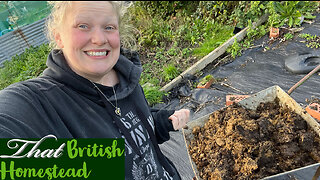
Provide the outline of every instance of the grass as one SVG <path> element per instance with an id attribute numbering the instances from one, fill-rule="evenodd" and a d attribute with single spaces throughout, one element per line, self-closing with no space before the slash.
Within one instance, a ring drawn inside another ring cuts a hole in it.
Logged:
<path id="1" fill-rule="evenodd" d="M 173 64 L 171 64 L 167 65 L 165 68 L 164 66 L 163 73 L 164 79 L 167 81 L 169 81 L 173 79 L 179 75 L 180 73 L 177 69 Z"/>
<path id="2" fill-rule="evenodd" d="M 197 57 L 203 57 L 205 56 L 221 45 L 233 36 L 233 28 L 235 27 L 229 26 L 217 25 L 219 28 L 217 32 L 211 34 L 211 36 L 204 40 L 200 47 L 195 48 L 193 51 L 193 55 L 194 55 Z"/>

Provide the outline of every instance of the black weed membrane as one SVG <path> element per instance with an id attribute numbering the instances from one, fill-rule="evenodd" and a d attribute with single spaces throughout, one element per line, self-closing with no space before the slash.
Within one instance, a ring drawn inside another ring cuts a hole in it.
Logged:
<path id="1" fill-rule="evenodd" d="M 224 107 L 226 103 L 226 95 L 231 94 L 250 95 L 275 85 L 287 92 L 293 86 L 303 78 L 307 73 L 320 64 L 320 41 L 318 48 L 314 47 L 307 47 L 306 40 L 299 36 L 299 34 L 307 34 L 320 36 L 320 14 L 316 14 L 317 18 L 311 23 L 304 23 L 295 29 L 285 28 L 280 28 L 280 35 L 277 39 L 271 40 L 268 33 L 260 39 L 254 42 L 253 48 L 249 48 L 243 51 L 241 56 L 229 61 L 229 62 L 215 68 L 205 68 L 203 75 L 212 74 L 215 78 L 224 80 L 213 84 L 209 89 L 204 89 L 190 88 L 190 82 L 180 86 L 178 90 L 176 89 L 176 96 L 165 104 L 157 105 L 157 107 L 169 109 L 176 109 L 187 108 L 192 111 L 190 120 L 192 121 L 204 116 Z M 171 140 L 161 145 L 163 152 L 177 167 L 183 179 L 191 179 L 195 176 L 191 165 L 190 164 L 182 133 L 179 131 L 171 133 Z M 309 104 L 311 99 L 320 99 L 320 72 L 317 72 L 291 93 L 290 97 L 294 99 L 300 106 L 304 108 Z M 281 174 L 269 179 L 290 179 L 290 177 L 311 179 L 319 165 L 315 165 L 308 168 L 304 168 L 287 173 Z M 293 38 L 289 40 L 284 40 L 284 32 L 281 36 L 281 31 L 289 32 L 296 31 Z M 288 67 L 288 63 L 294 64 Z"/>

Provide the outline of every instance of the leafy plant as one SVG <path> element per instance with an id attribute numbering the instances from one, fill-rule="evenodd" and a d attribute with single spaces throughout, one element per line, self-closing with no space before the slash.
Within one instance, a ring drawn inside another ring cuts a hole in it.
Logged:
<path id="1" fill-rule="evenodd" d="M 313 35 L 306 33 L 301 33 L 303 34 L 299 34 L 299 37 L 306 39 L 307 41 L 311 41 L 316 39 L 317 37 L 317 35 Z"/>
<path id="2" fill-rule="evenodd" d="M 289 33 L 286 33 L 284 36 L 285 41 L 286 40 L 289 40 L 293 38 L 293 34 Z"/>
<path id="3" fill-rule="evenodd" d="M 163 71 L 164 79 L 168 81 L 178 76 L 179 75 L 179 71 L 177 69 L 173 64 L 169 64 L 168 66 L 164 67 Z"/>
<path id="4" fill-rule="evenodd" d="M 307 33 L 302 33 L 304 34 L 299 34 L 299 37 L 306 39 L 306 46 L 312 48 L 319 48 L 320 46 L 320 37 L 316 35 L 311 35 Z"/>
<path id="5" fill-rule="evenodd" d="M 243 45 L 244 47 L 249 48 L 254 40 L 259 38 L 263 36 L 267 33 L 265 26 L 266 25 L 262 25 L 255 28 L 253 28 L 252 21 L 250 20 L 248 20 L 248 26 L 246 38 L 244 40 Z"/>
<path id="6" fill-rule="evenodd" d="M 156 86 L 150 83 L 145 83 L 147 84 L 142 85 L 144 92 L 146 98 L 148 102 L 151 106 L 157 103 L 158 103 L 162 102 L 162 98 L 166 93 L 163 92 L 159 90 L 161 88 L 158 86 Z"/>
<path id="7" fill-rule="evenodd" d="M 255 21 L 257 21 L 263 14 L 267 13 L 267 2 L 265 1 L 238 1 L 238 5 L 235 8 L 230 17 L 229 23 L 231 21 L 233 24 L 238 26 L 239 27 L 246 27 L 248 22 L 248 20 Z"/>
<path id="8" fill-rule="evenodd" d="M 209 18 L 214 19 L 219 22 L 225 22 L 232 13 L 239 2 L 237 1 L 200 1 L 196 11 L 194 15 L 199 19 L 204 19 Z"/>
<path id="9" fill-rule="evenodd" d="M 281 19 L 280 21 L 280 16 L 276 11 L 274 7 L 274 3 L 271 1 L 269 2 L 268 2 L 267 6 L 267 10 L 268 14 L 270 14 L 268 18 L 267 27 L 279 27 L 280 25 Z"/>
<path id="10" fill-rule="evenodd" d="M 234 44 L 233 42 L 232 46 L 228 47 L 227 52 L 232 54 L 230 55 L 234 58 L 241 55 L 241 49 L 242 49 L 237 40 L 237 38 L 234 38 Z"/>
<path id="11" fill-rule="evenodd" d="M 281 23 L 277 25 L 278 27 L 282 26 L 286 24 L 290 27 L 300 26 L 303 20 L 302 18 L 315 18 L 315 16 L 313 16 L 309 13 L 310 9 L 314 9 L 315 8 L 309 5 L 313 4 L 311 2 L 297 1 L 281 1 L 283 2 L 274 1 L 273 4 L 274 9 L 277 14 L 279 14 L 279 21 L 277 22 Z M 308 7 L 310 8 L 305 8 Z"/>
<path id="12" fill-rule="evenodd" d="M 289 27 L 296 26 L 300 25 L 300 20 L 301 16 L 302 16 L 300 12 L 297 8 L 299 2 L 295 1 L 285 1 L 284 4 L 283 4 L 279 2 L 273 2 L 274 4 L 275 10 L 280 16 L 281 23 L 282 25 L 286 23 L 287 23 Z"/>

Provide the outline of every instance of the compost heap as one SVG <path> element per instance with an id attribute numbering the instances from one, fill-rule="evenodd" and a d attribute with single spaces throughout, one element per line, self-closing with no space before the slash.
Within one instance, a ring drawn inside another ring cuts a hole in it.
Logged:
<path id="1" fill-rule="evenodd" d="M 197 167 L 200 177 L 205 180 L 210 179 L 258 179 L 298 168 L 320 162 L 320 149 L 319 145 L 320 139 L 318 135 L 313 131 L 302 117 L 289 109 L 279 106 L 279 100 L 277 99 L 273 102 L 265 103 L 261 103 L 255 111 L 244 108 L 237 104 L 234 104 L 211 114 L 208 122 L 202 127 L 195 127 L 192 132 L 194 138 L 190 141 L 189 150 L 191 156 Z"/>

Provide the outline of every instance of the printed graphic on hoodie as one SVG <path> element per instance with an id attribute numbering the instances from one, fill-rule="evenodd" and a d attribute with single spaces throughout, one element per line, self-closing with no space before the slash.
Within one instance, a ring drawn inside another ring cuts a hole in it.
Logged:
<path id="1" fill-rule="evenodd" d="M 142 180 L 140 179 L 152 180 L 156 179 L 171 180 L 173 179 L 169 174 L 163 167 L 159 168 L 157 164 L 155 159 L 156 155 L 151 147 L 151 141 L 148 132 L 144 129 L 141 121 L 137 115 L 131 111 L 127 112 L 121 120 L 124 125 L 127 129 L 135 143 L 139 148 L 143 158 L 142 158 L 137 155 L 133 158 L 132 176 L 134 180 Z M 126 155 L 130 155 L 134 152 L 129 144 L 125 139 Z M 148 122 L 154 130 L 154 126 L 151 114 L 148 118 Z"/>

